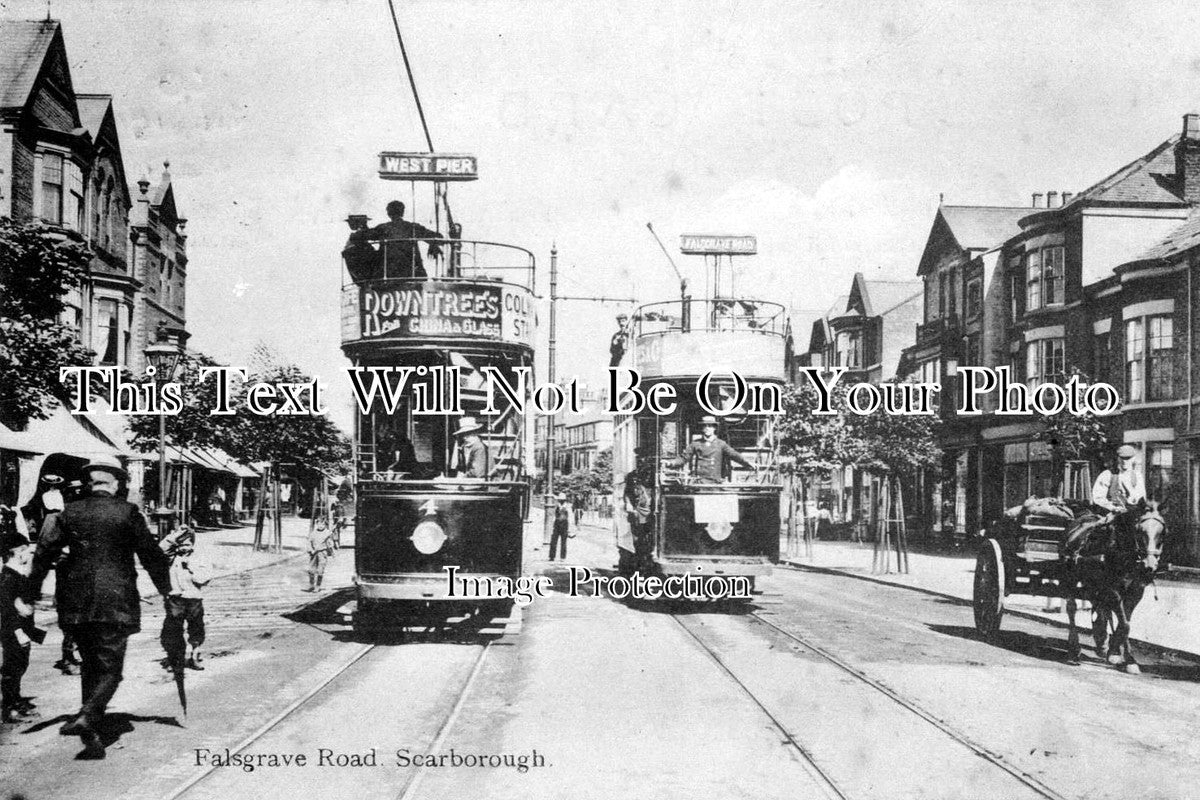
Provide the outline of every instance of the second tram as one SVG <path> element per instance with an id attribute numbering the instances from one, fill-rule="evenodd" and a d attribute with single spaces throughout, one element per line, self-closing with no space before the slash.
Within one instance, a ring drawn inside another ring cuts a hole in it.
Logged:
<path id="1" fill-rule="evenodd" d="M 746 413 L 745 406 L 732 407 L 736 389 L 731 372 L 769 392 L 783 389 L 785 312 L 778 304 L 747 300 L 687 300 L 644 305 L 636 311 L 629 331 L 631 364 L 644 382 L 671 383 L 679 406 L 673 415 L 659 416 L 647 411 L 617 416 L 614 438 L 614 523 L 620 570 L 675 574 L 746 576 L 751 587 L 758 576 L 769 575 L 780 554 L 780 487 L 773 416 Z M 723 475 L 700 476 L 688 455 L 695 455 L 706 419 L 714 409 L 721 411 L 715 433 L 754 468 L 729 463 Z M 715 375 L 708 388 L 706 409 L 695 395 L 700 378 L 710 371 Z M 637 493 L 642 491 L 642 514 L 637 509 Z"/>

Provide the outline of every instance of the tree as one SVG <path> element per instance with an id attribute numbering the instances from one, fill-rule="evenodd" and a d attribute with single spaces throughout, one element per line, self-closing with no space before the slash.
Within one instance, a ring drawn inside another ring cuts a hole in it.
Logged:
<path id="1" fill-rule="evenodd" d="M 59 319 L 65 308 L 64 296 L 68 290 L 78 287 L 85 276 L 92 254 L 79 238 L 65 230 L 32 224 L 18 224 L 0 217 L 0 420 L 22 429 L 30 419 L 47 417 L 52 398 L 69 403 L 70 391 L 59 379 L 61 367 L 91 365 L 94 354 L 78 342 L 76 331 Z"/>
<path id="2" fill-rule="evenodd" d="M 326 416 L 317 414 L 285 415 L 253 413 L 246 405 L 244 387 L 240 378 L 231 377 L 231 394 L 235 399 L 232 415 L 214 415 L 210 413 L 217 405 L 216 376 L 210 375 L 206 381 L 200 382 L 201 368 L 218 363 L 201 353 L 190 353 L 184 358 L 179 380 L 182 387 L 184 407 L 180 414 L 168 416 L 166 425 L 168 440 L 180 447 L 216 447 L 241 461 L 293 462 L 311 468 L 330 472 L 339 471 L 346 466 L 350 456 L 350 446 L 346 437 Z M 295 366 L 275 360 L 255 359 L 258 371 L 248 377 L 246 382 L 283 383 L 309 383 L 312 379 Z M 156 416 L 139 415 L 131 418 L 135 446 L 147 450 L 155 449 L 158 439 L 158 421 Z"/>

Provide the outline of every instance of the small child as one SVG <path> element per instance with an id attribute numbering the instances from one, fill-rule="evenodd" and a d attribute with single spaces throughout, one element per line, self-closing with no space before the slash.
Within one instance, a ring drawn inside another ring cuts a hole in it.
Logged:
<path id="1" fill-rule="evenodd" d="M 206 566 L 194 557 L 195 534 L 189 526 L 182 526 L 179 530 L 165 536 L 159 546 L 171 559 L 170 573 L 171 591 L 165 599 L 166 612 L 160 637 L 160 641 L 167 655 L 167 665 L 176 673 L 185 667 L 197 670 L 204 670 L 199 649 L 205 639 L 204 611 L 201 590 L 212 578 Z M 191 646 L 191 652 L 187 655 L 187 645 Z M 184 635 L 186 625 L 186 645 Z"/>
<path id="2" fill-rule="evenodd" d="M 45 633 L 34 626 L 32 607 L 24 600 L 35 547 L 12 527 L 6 532 L 0 535 L 0 652 L 0 722 L 7 724 L 15 723 L 36 715 L 34 703 L 21 695 L 21 683 L 30 661 L 31 642 L 42 643 Z M 8 512 L 7 508 L 0 507 L 0 514 Z M 9 520 L 0 520 L 1 525 Z"/>
<path id="3" fill-rule="evenodd" d="M 311 592 L 321 592 L 321 584 L 328 559 L 332 556 L 335 548 L 335 541 L 334 531 L 329 530 L 329 525 L 326 519 L 322 518 L 317 520 L 309 536 L 308 542 L 309 564 L 308 572 L 310 580 L 310 586 L 304 591 Z"/>

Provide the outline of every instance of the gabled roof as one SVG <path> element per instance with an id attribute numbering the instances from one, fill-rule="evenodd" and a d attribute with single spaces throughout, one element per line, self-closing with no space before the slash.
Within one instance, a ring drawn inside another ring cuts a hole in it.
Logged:
<path id="1" fill-rule="evenodd" d="M 1181 205 L 1185 203 L 1180 192 L 1182 181 L 1178 180 L 1175 147 L 1180 137 L 1177 133 L 1146 154 L 1130 163 L 1078 194 L 1061 208 L 1073 208 L 1085 203 L 1164 203 Z"/>
<path id="2" fill-rule="evenodd" d="M 827 311 L 812 322 L 808 347 L 805 352 L 814 352 L 822 349 L 826 343 L 830 341 L 832 335 L 829 320 L 844 313 L 849 301 L 849 294 L 838 297 Z"/>
<path id="3" fill-rule="evenodd" d="M 922 281 L 865 280 L 863 273 L 859 272 L 855 274 L 845 310 L 840 316 L 861 310 L 862 315 L 869 318 L 883 315 L 900 305 L 923 294 L 924 286 Z"/>
<path id="4" fill-rule="evenodd" d="M 76 98 L 81 124 L 91 136 L 93 141 L 97 140 L 105 118 L 112 106 L 112 96 L 104 94 L 76 94 Z"/>
<path id="5" fill-rule="evenodd" d="M 40 76 L 47 69 L 60 71 L 65 90 L 73 96 L 73 90 L 60 25 L 57 20 L 0 20 L 0 110 L 25 108 Z"/>
<path id="6" fill-rule="evenodd" d="M 1032 209 L 1028 207 L 972 206 L 940 205 L 938 209 L 919 263 L 918 275 L 924 275 L 938 262 L 937 251 L 946 246 L 955 246 L 965 254 L 973 250 L 986 250 L 1002 243 L 1012 236 L 1020 232 L 1019 220 L 1031 213 Z"/>
<path id="7" fill-rule="evenodd" d="M 963 250 L 984 250 L 989 249 L 1003 242 L 1019 231 L 1018 220 L 1030 213 L 1029 207 L 973 206 L 962 206 L 944 205 L 939 208 L 939 213 L 945 220 L 954 238 Z"/>

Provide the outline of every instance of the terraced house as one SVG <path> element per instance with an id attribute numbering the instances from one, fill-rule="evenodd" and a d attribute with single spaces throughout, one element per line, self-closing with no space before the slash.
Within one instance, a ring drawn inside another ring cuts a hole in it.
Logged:
<path id="1" fill-rule="evenodd" d="M 1194 394 L 1197 349 L 1194 341 L 1197 261 L 1200 250 L 1200 114 L 1185 115 L 1181 132 L 1077 195 L 1035 195 L 1033 207 L 1020 210 L 939 210 L 921 267 L 926 286 L 924 327 L 918 328 L 918 344 L 906 350 L 903 371 L 916 376 L 953 375 L 960 364 L 1010 367 L 1016 378 L 1033 388 L 1044 382 L 1062 382 L 1073 369 L 1116 386 L 1124 402 L 1115 419 L 1121 440 L 1136 447 L 1150 497 L 1161 502 L 1170 526 L 1169 553 L 1178 562 L 1200 564 L 1200 451 L 1197 447 Z M 1006 507 L 1032 494 L 1054 494 L 1072 475 L 1037 433 L 1044 427 L 1036 418 L 994 416 L 957 418 L 945 403 L 947 463 L 939 493 L 943 521 L 966 533 L 977 532 Z M 962 243 L 954 229 L 956 215 L 996 223 L 976 242 Z M 941 290 L 941 279 L 946 273 L 970 310 L 959 311 Z"/>

